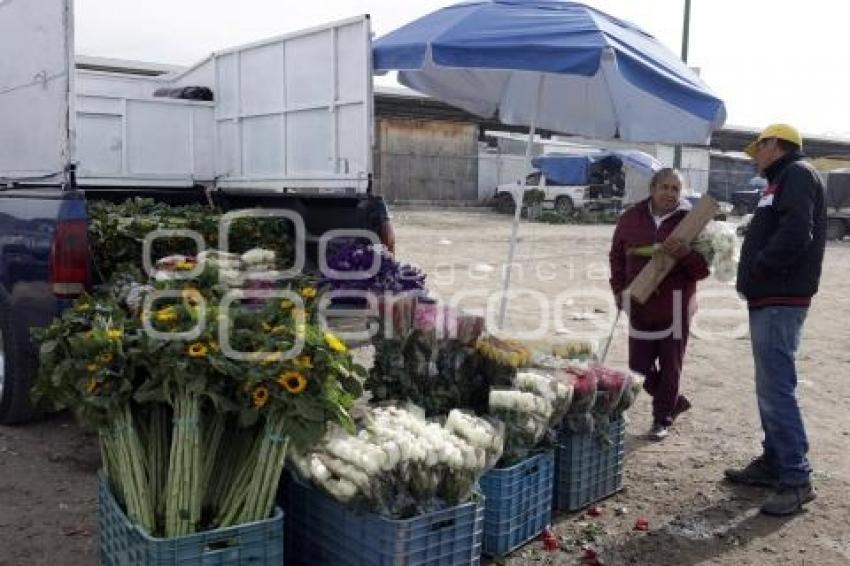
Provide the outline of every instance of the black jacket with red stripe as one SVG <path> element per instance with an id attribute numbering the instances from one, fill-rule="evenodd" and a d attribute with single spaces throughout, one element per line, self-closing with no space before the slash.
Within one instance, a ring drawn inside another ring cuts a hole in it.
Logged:
<path id="1" fill-rule="evenodd" d="M 824 185 L 819 175 L 812 166 L 802 160 L 802 153 L 791 153 L 773 163 L 765 172 L 769 185 L 763 192 L 744 239 L 738 268 L 737 289 L 749 303 L 750 307 L 791 305 L 807 306 L 818 290 L 825 248 L 827 216 Z"/>

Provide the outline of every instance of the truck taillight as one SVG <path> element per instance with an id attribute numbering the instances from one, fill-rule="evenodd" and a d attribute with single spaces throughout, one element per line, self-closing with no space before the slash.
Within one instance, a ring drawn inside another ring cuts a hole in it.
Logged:
<path id="1" fill-rule="evenodd" d="M 389 219 L 386 219 L 381 226 L 381 232 L 380 236 L 381 242 L 391 254 L 395 254 L 396 238 L 393 225 Z"/>
<path id="2" fill-rule="evenodd" d="M 83 220 L 72 220 L 58 223 L 54 236 L 49 262 L 49 281 L 51 290 L 56 296 L 66 298 L 78 296 L 88 288 L 90 280 L 89 275 L 89 255 L 87 222 Z"/>

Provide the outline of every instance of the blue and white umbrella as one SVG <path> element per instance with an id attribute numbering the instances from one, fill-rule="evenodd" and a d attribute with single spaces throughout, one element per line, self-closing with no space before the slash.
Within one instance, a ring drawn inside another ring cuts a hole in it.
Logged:
<path id="1" fill-rule="evenodd" d="M 639 27 L 579 3 L 544 0 L 483 0 L 452 5 L 422 17 L 377 40 L 373 46 L 373 65 L 378 74 L 397 70 L 399 83 L 485 118 L 496 117 L 505 124 L 529 126 L 530 134 L 526 157 L 530 170 L 531 146 L 535 130 L 539 128 L 603 139 L 617 138 L 634 142 L 708 144 L 712 131 L 725 122 L 725 104 L 678 57 Z M 509 256 L 509 265 L 515 252 L 520 203 L 519 195 Z M 504 299 L 500 319 L 504 318 Z"/>

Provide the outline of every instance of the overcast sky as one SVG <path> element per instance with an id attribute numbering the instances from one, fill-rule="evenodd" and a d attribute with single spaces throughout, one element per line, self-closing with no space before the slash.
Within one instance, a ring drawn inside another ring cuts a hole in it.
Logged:
<path id="1" fill-rule="evenodd" d="M 783 121 L 797 125 L 804 133 L 850 137 L 850 73 L 848 67 L 850 24 L 850 3 L 840 0 L 809 0 L 803 3 L 786 0 L 692 0 L 692 12 L 689 65 L 701 68 L 702 77 L 726 101 L 729 125 L 760 127 L 770 122 Z M 188 65 L 219 49 L 364 13 L 371 13 L 373 30 L 378 37 L 420 16 L 453 2 L 441 0 L 317 0 L 310 2 L 282 0 L 75 0 L 76 22 L 76 45 L 78 54 Z M 680 52 L 684 0 L 589 0 L 585 3 L 642 26 L 676 53 Z"/>

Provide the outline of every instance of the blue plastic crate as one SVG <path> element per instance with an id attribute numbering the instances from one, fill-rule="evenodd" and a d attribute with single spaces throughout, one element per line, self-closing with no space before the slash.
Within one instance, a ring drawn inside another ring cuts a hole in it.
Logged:
<path id="1" fill-rule="evenodd" d="M 480 485 L 485 498 L 485 508 L 483 553 L 492 556 L 504 556 L 539 535 L 551 521 L 554 471 L 554 456 L 552 452 L 546 452 L 528 458 L 509 468 L 491 470 L 481 478 Z"/>
<path id="2" fill-rule="evenodd" d="M 287 479 L 286 496 L 286 547 L 287 566 L 467 566 L 480 564 L 484 509 L 480 495 L 476 501 L 405 520 L 392 520 L 379 515 L 358 513 L 347 508 L 318 490 L 291 476 Z"/>
<path id="3" fill-rule="evenodd" d="M 114 498 L 106 480 L 100 475 L 98 494 L 100 535 L 99 539 L 100 565 L 105 566 L 279 566 L 283 563 L 283 512 L 277 507 L 273 517 L 267 520 L 180 537 L 168 539 L 153 538 L 131 523 Z"/>
<path id="4" fill-rule="evenodd" d="M 554 507 L 556 511 L 576 511 L 590 504 L 601 500 L 621 490 L 623 485 L 624 459 L 625 420 L 621 417 L 610 422 L 606 435 L 601 436 L 597 433 L 571 434 L 562 431 L 557 439 L 559 443 L 556 451 Z"/>

